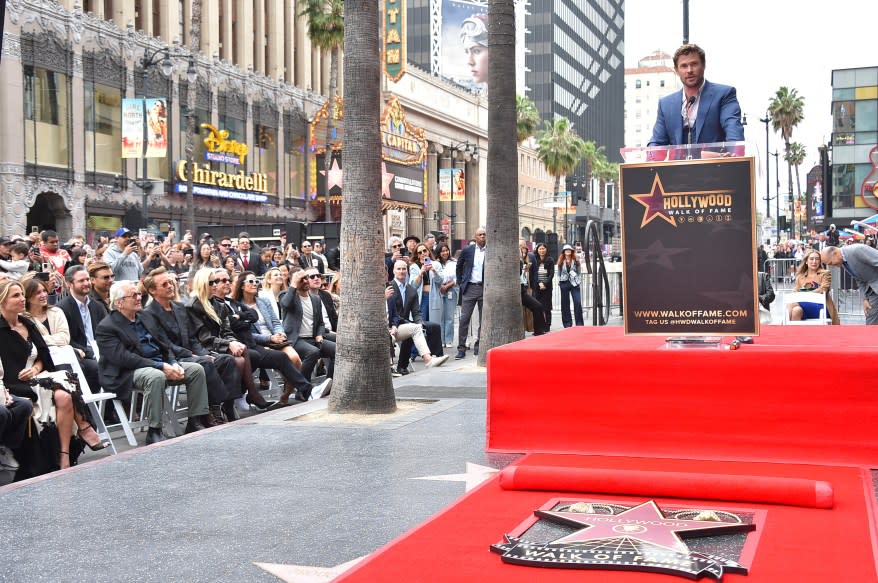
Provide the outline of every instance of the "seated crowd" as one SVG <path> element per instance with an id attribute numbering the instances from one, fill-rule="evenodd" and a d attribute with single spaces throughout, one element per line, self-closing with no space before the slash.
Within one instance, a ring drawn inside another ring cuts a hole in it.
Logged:
<path id="1" fill-rule="evenodd" d="M 294 245 L 260 251 L 252 248 L 248 234 L 241 233 L 234 248 L 226 237 L 217 245 L 206 233 L 200 242 L 210 250 L 205 261 L 197 261 L 191 240 L 136 238 L 127 228 L 120 228 L 111 240 L 98 240 L 96 248 L 87 247 L 80 236 L 61 246 L 56 232 L 47 231 L 28 238 L 0 238 L 0 441 L 3 468 L 16 467 L 16 481 L 73 465 L 84 447 L 98 450 L 110 446 L 96 433 L 94 420 L 83 396 L 102 391 L 113 392 L 127 411 L 136 411 L 131 402 L 142 396 L 147 445 L 167 439 L 163 426 L 166 387 L 185 385 L 188 433 L 238 419 L 236 405 L 259 412 L 329 395 L 335 356 L 334 329 L 337 324 L 338 281 L 319 241 L 304 241 L 299 252 Z M 283 377 L 284 387 L 278 402 L 267 400 L 260 391 L 270 383 L 256 383 L 254 373 L 258 368 L 267 382 L 269 369 Z M 118 422 L 112 409 L 104 412 L 105 423 Z M 235 259 L 231 270 L 221 267 L 229 257 Z"/>
<path id="2" fill-rule="evenodd" d="M 335 363 L 339 294 L 339 250 L 327 250 L 321 241 L 308 239 L 293 245 L 282 233 L 279 244 L 258 249 L 248 233 L 215 239 L 206 232 L 196 241 L 188 231 L 178 242 L 173 231 L 163 238 L 136 234 L 123 226 L 110 237 L 98 237 L 92 248 L 78 235 L 62 246 L 57 233 L 49 230 L 18 238 L 0 237 L 0 355 L 3 405 L 0 409 L 0 456 L 13 454 L 19 465 L 16 480 L 75 464 L 83 446 L 95 450 L 107 447 L 95 430 L 96 424 L 82 394 L 113 392 L 126 410 L 136 415 L 141 398 L 147 445 L 165 440 L 171 431 L 165 428 L 164 393 L 169 386 L 185 385 L 187 412 L 186 433 L 237 419 L 239 410 L 266 411 L 329 394 Z M 387 285 L 385 292 L 390 367 L 395 377 L 409 373 L 411 360 L 419 356 L 427 367 L 441 366 L 448 358 L 442 349 L 455 346 L 454 314 L 463 295 L 457 284 L 461 271 L 470 283 L 483 272 L 473 269 L 472 253 L 459 265 L 444 236 L 427 235 L 423 242 L 416 236 L 391 237 L 386 255 Z M 283 385 L 278 401 L 267 400 L 260 390 L 270 387 L 269 369 L 277 372 Z M 106 408 L 103 421 L 108 425 L 119 422 L 113 408 Z M 469 315 L 481 298 L 468 293 Z M 75 364 L 83 378 L 65 372 Z M 55 446 L 47 458 L 46 441 Z"/>

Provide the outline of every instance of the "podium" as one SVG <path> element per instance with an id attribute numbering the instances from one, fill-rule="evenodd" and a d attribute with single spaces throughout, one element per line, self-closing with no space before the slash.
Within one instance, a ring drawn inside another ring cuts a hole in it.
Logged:
<path id="1" fill-rule="evenodd" d="M 756 232 L 753 157 L 746 157 L 743 142 L 622 149 L 625 162 L 620 168 L 623 272 L 625 303 L 623 314 L 626 334 L 647 334 L 677 337 L 698 336 L 759 335 L 759 319 L 755 244 Z"/>

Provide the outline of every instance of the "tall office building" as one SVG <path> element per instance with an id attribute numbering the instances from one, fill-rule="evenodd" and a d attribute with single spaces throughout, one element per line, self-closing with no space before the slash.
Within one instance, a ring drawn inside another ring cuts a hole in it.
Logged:
<path id="1" fill-rule="evenodd" d="M 580 137 L 605 147 L 610 161 L 621 161 L 618 151 L 623 146 L 624 86 L 624 0 L 555 0 L 551 2 L 532 2 L 525 20 L 528 33 L 526 37 L 527 54 L 525 59 L 527 95 L 535 104 L 543 119 L 567 117 Z"/>

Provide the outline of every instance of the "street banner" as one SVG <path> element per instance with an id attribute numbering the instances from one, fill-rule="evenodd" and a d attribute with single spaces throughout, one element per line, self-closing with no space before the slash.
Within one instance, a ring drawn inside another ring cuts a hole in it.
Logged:
<path id="1" fill-rule="evenodd" d="M 439 171 L 439 202 L 456 201 L 461 201 L 465 200 L 465 173 L 463 168 L 441 168 Z"/>
<path id="2" fill-rule="evenodd" d="M 166 100 L 162 98 L 145 99 L 129 99 L 125 98 L 122 105 L 122 158 L 163 158 L 167 156 L 168 134 L 167 136 L 168 118 Z"/>
<path id="3" fill-rule="evenodd" d="M 624 323 L 626 334 L 685 336 L 732 335 L 757 335 L 759 324 L 755 247 L 756 233 L 753 172 L 753 158 L 724 158 L 621 165 Z"/>
<path id="4" fill-rule="evenodd" d="M 149 158 L 164 158 L 167 154 L 168 137 L 167 132 L 168 123 L 167 114 L 166 100 L 162 98 L 146 99 L 145 102 L 147 133 L 147 149 L 144 157 Z"/>
<path id="5" fill-rule="evenodd" d="M 122 122 L 121 126 L 122 152 L 122 158 L 141 158 L 143 154 L 144 122 L 143 99 L 130 99 L 126 98 L 122 100 Z"/>

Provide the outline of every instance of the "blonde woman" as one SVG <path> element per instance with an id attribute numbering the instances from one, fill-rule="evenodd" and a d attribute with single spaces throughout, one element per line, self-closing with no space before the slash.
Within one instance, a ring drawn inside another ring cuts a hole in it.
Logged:
<path id="1" fill-rule="evenodd" d="M 822 266 L 820 253 L 812 248 L 804 252 L 803 259 L 796 271 L 794 290 L 806 292 L 825 293 L 827 313 L 833 325 L 839 325 L 839 320 L 835 306 L 829 293 L 832 285 L 832 280 L 830 271 Z M 818 318 L 820 309 L 819 304 L 807 302 L 792 303 L 787 306 L 789 313 L 789 319 L 795 321 Z"/>
<path id="2" fill-rule="evenodd" d="M 272 308 L 276 317 L 281 319 L 281 316 L 278 302 L 280 295 L 288 289 L 287 281 L 279 268 L 273 267 L 268 270 L 263 276 L 261 288 L 259 291 L 259 297 L 264 298 L 268 301 Z"/>

